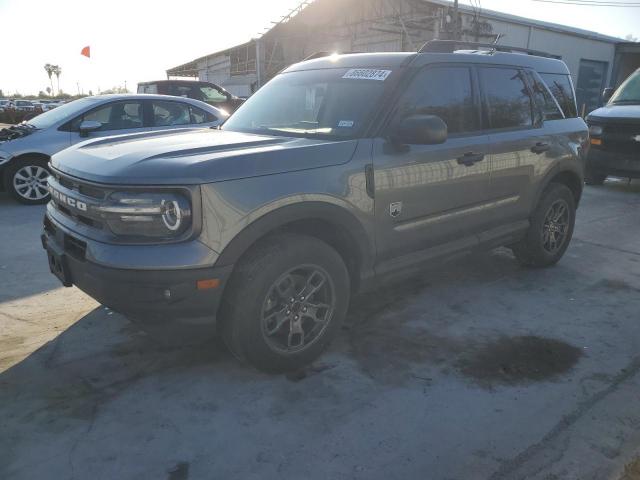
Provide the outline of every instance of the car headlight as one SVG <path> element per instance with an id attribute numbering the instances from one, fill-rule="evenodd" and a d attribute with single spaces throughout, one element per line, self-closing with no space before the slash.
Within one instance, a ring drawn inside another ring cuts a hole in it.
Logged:
<path id="1" fill-rule="evenodd" d="M 8 162 L 11 159 L 12 155 L 7 152 L 0 150 L 0 165 L 1 165 Z"/>
<path id="2" fill-rule="evenodd" d="M 168 240 L 179 237 L 189 230 L 192 224 L 192 211 L 189 199 L 184 195 L 176 192 L 156 193 L 128 192 L 117 192 L 110 194 L 105 204 L 96 208 L 101 217 L 113 234 L 123 237 L 140 237 L 150 239 Z"/>
<path id="3" fill-rule="evenodd" d="M 603 130 L 602 126 L 596 125 L 593 125 L 589 126 L 589 134 L 593 136 L 598 136 L 602 135 L 603 131 Z"/>

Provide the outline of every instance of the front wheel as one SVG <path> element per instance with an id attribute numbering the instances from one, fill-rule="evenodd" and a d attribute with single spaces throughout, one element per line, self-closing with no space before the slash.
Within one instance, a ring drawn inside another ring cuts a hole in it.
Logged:
<path id="1" fill-rule="evenodd" d="M 47 183 L 47 179 L 50 174 L 46 160 L 35 158 L 33 159 L 25 158 L 9 164 L 5 172 L 5 188 L 15 199 L 24 204 L 31 205 L 47 203 L 50 199 L 50 195 Z"/>
<path id="2" fill-rule="evenodd" d="M 221 308 L 219 328 L 225 343 L 237 358 L 247 361 L 260 370 L 271 372 L 289 371 L 310 363 L 319 356 L 339 330 L 347 310 L 350 293 L 349 276 L 345 265 L 339 254 L 327 244 L 315 238 L 296 234 L 285 234 L 272 237 L 255 246 L 240 262 L 233 274 Z"/>
<path id="3" fill-rule="evenodd" d="M 544 267 L 552 265 L 558 262 L 566 250 L 572 237 L 575 221 L 575 199 L 572 192 L 565 184 L 551 183 L 545 190 L 530 220 L 530 226 L 524 239 L 512 246 L 515 257 L 522 265 L 537 267 Z"/>

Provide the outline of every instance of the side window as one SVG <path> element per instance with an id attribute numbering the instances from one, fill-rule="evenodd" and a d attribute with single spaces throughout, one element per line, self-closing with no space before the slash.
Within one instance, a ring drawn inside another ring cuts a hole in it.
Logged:
<path id="1" fill-rule="evenodd" d="M 190 86 L 180 85 L 170 85 L 168 89 L 168 95 L 179 96 L 189 98 L 197 98 L 197 96 L 193 96 L 192 89 Z"/>
<path id="2" fill-rule="evenodd" d="M 152 125 L 156 127 L 164 126 L 185 125 L 191 123 L 189 105 L 182 103 L 170 101 L 161 101 L 155 100 L 151 102 L 152 106 Z"/>
<path id="3" fill-rule="evenodd" d="M 531 127 L 533 124 L 533 102 L 528 90 L 523 71 L 509 68 L 485 68 L 479 69 L 482 86 L 485 93 L 488 110 L 490 128 L 495 129 Z"/>
<path id="4" fill-rule="evenodd" d="M 552 120 L 563 119 L 564 117 L 556 101 L 538 74 L 534 72 L 530 72 L 529 78 L 530 78 L 533 93 L 535 100 L 543 114 L 543 120 Z"/>
<path id="5" fill-rule="evenodd" d="M 222 92 L 212 87 L 206 86 L 200 87 L 200 91 L 202 94 L 202 98 L 198 98 L 206 102 L 219 103 L 227 101 L 227 96 Z"/>
<path id="6" fill-rule="evenodd" d="M 84 114 L 71 122 L 70 127 L 71 131 L 77 131 L 81 122 L 85 120 L 98 121 L 103 125 L 98 131 L 104 131 L 139 128 L 143 127 L 143 110 L 141 102 L 115 102 L 97 108 Z"/>
<path id="7" fill-rule="evenodd" d="M 577 117 L 577 111 L 573 88 L 570 76 L 562 74 L 556 74 L 540 73 L 540 75 L 556 99 L 563 111 L 565 117 L 570 118 Z"/>
<path id="8" fill-rule="evenodd" d="M 196 107 L 190 106 L 191 116 L 191 123 L 198 124 L 213 122 L 217 120 L 215 116 Z"/>
<path id="9" fill-rule="evenodd" d="M 414 77 L 399 102 L 398 111 L 399 119 L 414 114 L 427 114 L 439 116 L 447 125 L 449 134 L 460 134 L 479 130 L 477 109 L 474 103 L 470 69 L 465 67 L 431 67 L 423 70 Z"/>

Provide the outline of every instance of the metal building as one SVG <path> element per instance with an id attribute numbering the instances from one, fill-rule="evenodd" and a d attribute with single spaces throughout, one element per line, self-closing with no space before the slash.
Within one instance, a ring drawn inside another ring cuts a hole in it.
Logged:
<path id="1" fill-rule="evenodd" d="M 454 38 L 457 29 L 462 40 L 496 43 L 544 51 L 560 56 L 567 64 L 572 74 L 580 111 L 588 112 L 599 105 L 601 92 L 605 86 L 617 86 L 629 72 L 640 66 L 640 45 L 597 33 L 459 4 L 457 23 L 452 2 L 444 0 L 306 0 L 257 38 L 235 47 L 220 51 L 167 70 L 167 77 L 189 76 L 220 84 L 238 96 L 248 96 L 283 68 L 319 51 L 338 52 L 416 51 L 425 41 L 436 38 Z"/>

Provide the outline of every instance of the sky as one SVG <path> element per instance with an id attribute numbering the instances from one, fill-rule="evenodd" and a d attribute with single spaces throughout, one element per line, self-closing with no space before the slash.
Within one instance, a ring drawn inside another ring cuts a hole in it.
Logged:
<path id="1" fill-rule="evenodd" d="M 125 85 L 134 92 L 137 82 L 166 78 L 165 70 L 204 55 L 241 43 L 253 38 L 298 4 L 299 0 L 90 0 L 0 0 L 0 30 L 4 47 L 0 56 L 0 87 L 6 96 L 14 93 L 35 94 L 49 86 L 49 79 L 44 69 L 46 62 L 61 66 L 60 88 L 67 93 L 89 93 Z M 629 34 L 640 39 L 640 8 L 628 8 L 581 6 L 538 2 L 534 0 L 480 0 L 481 7 L 535 19 L 564 24 L 622 38 Z M 91 59 L 80 56 L 80 50 L 87 45 L 91 47 Z M 472 0 L 459 0 L 468 5 Z"/>

